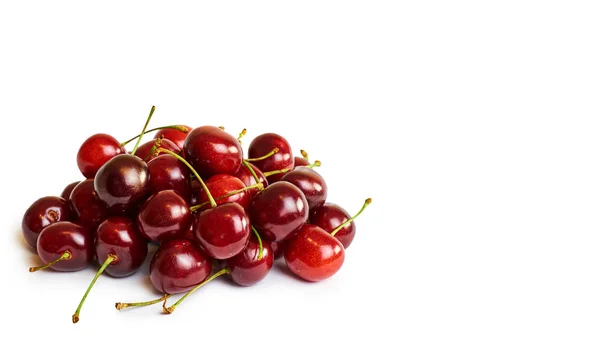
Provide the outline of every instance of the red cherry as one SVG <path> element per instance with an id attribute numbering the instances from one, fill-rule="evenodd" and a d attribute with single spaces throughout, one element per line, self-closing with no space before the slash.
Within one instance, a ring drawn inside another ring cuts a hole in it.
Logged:
<path id="1" fill-rule="evenodd" d="M 325 203 L 327 196 L 327 186 L 322 176 L 311 168 L 305 167 L 298 167 L 293 170 L 285 174 L 281 179 L 281 181 L 287 181 L 298 187 L 304 194 L 307 200 L 309 208 L 309 212 L 311 213 L 316 209 Z"/>
<path id="2" fill-rule="evenodd" d="M 172 190 L 165 190 L 151 196 L 140 208 L 137 217 L 137 226 L 143 236 L 150 241 L 158 242 L 162 242 L 183 236 L 189 229 L 192 223 L 192 216 L 188 204 L 179 194 Z"/>
<path id="3" fill-rule="evenodd" d="M 307 159 L 300 157 L 294 157 L 294 167 L 309 166 L 310 164 L 310 163 Z"/>
<path id="4" fill-rule="evenodd" d="M 235 176 L 242 181 L 245 186 L 251 186 L 256 184 L 260 182 L 263 184 L 263 188 L 268 186 L 268 182 L 262 171 L 259 170 L 255 165 L 251 163 L 247 163 L 251 168 L 259 179 L 257 182 L 250 170 L 246 165 L 241 165 L 240 169 L 236 172 Z M 254 189 L 247 191 L 247 193 L 251 201 L 259 192 L 259 189 Z"/>
<path id="5" fill-rule="evenodd" d="M 217 259 L 228 259 L 238 254 L 246 248 L 250 237 L 250 222 L 242 206 L 234 203 L 227 203 L 201 212 L 195 219 L 193 225 L 195 238 L 200 244 L 208 255 Z"/>
<path id="6" fill-rule="evenodd" d="M 147 164 L 143 160 L 133 155 L 127 154 L 123 154 L 110 159 L 98 172 L 94 180 L 95 190 L 99 198 L 107 204 L 111 211 L 118 213 L 123 213 L 132 208 L 136 207 L 145 199 L 148 194 L 149 188 L 149 177 Z"/>
<path id="7" fill-rule="evenodd" d="M 75 187 L 77 185 L 81 182 L 80 181 L 76 181 L 66 186 L 60 196 L 64 199 L 68 201 L 69 201 L 70 197 L 72 191 Z"/>
<path id="8" fill-rule="evenodd" d="M 225 197 L 223 197 L 235 191 L 245 188 L 246 186 L 241 180 L 231 175 L 225 174 L 219 174 L 211 177 L 204 182 L 215 199 L 218 206 L 229 202 L 240 204 L 245 209 L 247 209 L 251 200 L 249 193 L 251 192 L 257 191 L 257 189 L 252 189 Z M 196 199 L 198 204 L 207 203 L 208 201 L 208 197 L 202 188 L 196 192 Z M 200 211 L 210 208 L 208 204 L 200 208 Z"/>
<path id="9" fill-rule="evenodd" d="M 148 162 L 148 170 L 150 177 L 149 188 L 150 194 L 154 194 L 164 190 L 173 190 L 181 195 L 184 199 L 189 200 L 192 194 L 191 177 L 190 179 L 191 172 L 188 167 L 176 158 L 169 155 L 161 155 Z"/>
<path id="10" fill-rule="evenodd" d="M 232 280 L 237 284 L 243 286 L 250 286 L 255 284 L 265 278 L 273 266 L 274 258 L 270 243 L 265 241 L 263 244 L 262 255 L 259 260 L 260 248 L 258 243 L 255 239 L 251 239 L 245 249 L 237 255 L 225 261 L 225 263 L 230 272 L 229 274 Z"/>
<path id="11" fill-rule="evenodd" d="M 70 220 L 70 209 L 68 204 L 65 199 L 58 197 L 53 197 L 49 196 L 38 199 L 26 210 L 22 220 L 22 229 L 25 240 L 32 248 L 36 249 L 38 237 L 42 230 L 52 224 L 57 222 Z"/>
<path id="12" fill-rule="evenodd" d="M 308 281 L 317 282 L 328 278 L 335 274 L 341 267 L 344 261 L 345 255 L 343 245 L 335 238 L 319 227 L 312 225 L 304 225 L 296 237 L 291 240 L 285 251 L 284 255 L 287 266 L 294 274 Z"/>
<path id="13" fill-rule="evenodd" d="M 126 151 L 122 145 L 113 137 L 107 134 L 100 133 L 93 135 L 84 141 L 79 150 L 77 156 L 77 164 L 82 174 L 87 178 L 94 178 L 98 170 L 110 159 L 120 154 L 126 153 Z"/>
<path id="14" fill-rule="evenodd" d="M 179 125 L 179 127 L 185 127 L 189 132 L 183 132 L 179 130 L 175 129 L 163 129 L 157 132 L 154 138 L 156 139 L 163 138 L 172 142 L 176 145 L 181 149 L 183 149 L 184 143 L 186 138 L 188 134 L 192 129 L 191 127 L 184 125 Z"/>
<path id="15" fill-rule="evenodd" d="M 332 203 L 325 203 L 324 205 L 316 209 L 314 213 L 310 217 L 310 223 L 315 225 L 323 229 L 327 232 L 330 233 L 343 223 L 352 218 L 342 207 Z M 356 233 L 356 227 L 354 221 L 351 222 L 338 231 L 335 236 L 343 245 L 346 250 L 349 247 Z"/>
<path id="16" fill-rule="evenodd" d="M 37 245 L 38 254 L 44 265 L 30 268 L 30 272 L 48 268 L 58 271 L 64 271 L 69 272 L 81 270 L 87 267 L 92 260 L 93 256 L 92 244 L 93 238 L 89 230 L 83 227 L 70 222 L 57 222 L 46 228 L 40 233 Z"/>
<path id="17" fill-rule="evenodd" d="M 211 126 L 202 126 L 191 131 L 188 135 L 184 143 L 184 149 L 185 157 L 193 166 L 201 176 L 206 177 L 221 173 L 233 175 L 238 171 L 242 162 L 242 151 L 240 143 L 232 136 L 219 128 Z"/>
<path id="18" fill-rule="evenodd" d="M 274 241 L 269 243 L 273 252 L 274 260 L 276 260 L 282 257 L 283 257 L 284 252 L 288 243 L 291 239 L 291 238 L 285 241 L 275 242 Z"/>
<path id="19" fill-rule="evenodd" d="M 74 214 L 74 216 L 77 220 L 76 222 L 86 228 L 94 231 L 100 223 L 108 217 L 108 206 L 103 201 L 99 199 L 94 187 L 94 179 L 86 179 L 77 185 L 73 190 L 70 197 L 70 204 Z"/>
<path id="20" fill-rule="evenodd" d="M 148 163 L 151 160 L 157 157 L 166 154 L 155 151 L 159 148 L 166 149 L 178 153 L 182 150 L 178 146 L 170 141 L 166 139 L 160 140 L 153 140 L 145 143 L 139 146 L 138 150 L 136 151 L 135 156 L 139 157 Z M 156 142 L 160 143 L 155 148 Z M 172 130 L 171 128 L 166 130 Z M 179 132 L 181 131 L 173 130 Z M 150 153 L 152 150 L 152 154 Z"/>
<path id="21" fill-rule="evenodd" d="M 289 182 L 281 181 L 270 185 L 255 197 L 252 201 L 249 212 L 252 224 L 261 234 L 266 239 L 270 241 L 281 241 L 285 240 L 293 235 L 295 231 L 308 220 L 308 206 L 306 198 L 300 189 Z"/>
<path id="22" fill-rule="evenodd" d="M 248 156 L 251 158 L 258 158 L 263 156 L 274 150 L 276 148 L 278 149 L 277 153 L 265 159 L 253 163 L 263 172 L 290 169 L 294 168 L 294 160 L 291 148 L 286 139 L 279 135 L 274 133 L 267 133 L 259 136 L 254 139 L 249 146 Z M 280 180 L 283 174 L 276 174 L 267 177 L 269 184 Z"/>

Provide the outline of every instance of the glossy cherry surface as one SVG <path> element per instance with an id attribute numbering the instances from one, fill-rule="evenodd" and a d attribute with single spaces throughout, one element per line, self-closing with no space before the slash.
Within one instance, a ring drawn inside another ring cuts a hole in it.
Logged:
<path id="1" fill-rule="evenodd" d="M 169 155 L 161 155 L 148 162 L 148 171 L 150 176 L 149 189 L 149 194 L 154 194 L 164 190 L 173 190 L 181 195 L 184 199 L 189 200 L 192 194 L 191 177 L 190 179 L 191 173 L 188 167 L 176 158 Z"/>
<path id="2" fill-rule="evenodd" d="M 94 187 L 94 179 L 86 179 L 78 184 L 73 190 L 70 197 L 71 208 L 74 214 L 73 216 L 77 223 L 91 230 L 95 230 L 99 224 L 109 216 L 108 207 L 103 201 L 99 199 Z"/>
<path id="3" fill-rule="evenodd" d="M 204 211 L 197 215 L 193 224 L 195 238 L 200 244 L 208 255 L 214 258 L 223 260 L 230 258 L 240 253 L 245 248 L 248 243 L 250 235 L 250 223 L 243 207 L 235 203 L 228 203 Z"/>
<path id="4" fill-rule="evenodd" d="M 243 153 L 240 144 L 235 137 L 216 127 L 212 126 L 202 126 L 191 131 L 188 135 L 184 143 L 184 153 L 186 158 L 198 172 L 201 176 L 206 177 L 221 173 L 233 175 L 238 171 L 242 163 Z"/>
<path id="5" fill-rule="evenodd" d="M 70 253 L 70 258 L 58 262 L 48 267 L 57 271 L 77 271 L 86 268 L 91 262 L 93 258 L 93 237 L 91 232 L 87 229 L 71 222 L 58 222 L 46 228 L 40 233 L 37 245 L 38 254 L 43 263 L 47 264 L 59 258 L 67 251 Z"/>
<path id="6" fill-rule="evenodd" d="M 22 230 L 25 240 L 32 248 L 36 249 L 38 236 L 43 229 L 54 223 L 62 221 L 69 221 L 71 216 L 69 205 L 65 199 L 58 197 L 51 196 L 38 199 L 27 209 L 22 219 Z"/>
<path id="7" fill-rule="evenodd" d="M 309 208 L 309 212 L 312 213 L 317 208 L 323 205 L 326 201 L 328 189 L 324 179 L 321 175 L 311 168 L 305 167 L 298 167 L 293 170 L 285 174 L 281 179 L 281 181 L 286 181 L 291 183 L 298 187 L 304 194 L 307 200 Z"/>
<path id="8" fill-rule="evenodd" d="M 159 248 L 153 258 L 150 265 L 150 279 L 155 289 L 162 293 L 171 294 L 186 292 L 207 279 L 210 276 L 212 265 L 210 258 L 203 252 L 197 244 L 192 241 L 184 239 L 175 239 L 164 243 Z"/>
<path id="9" fill-rule="evenodd" d="M 302 157 L 294 157 L 294 167 L 309 166 L 310 164 L 310 162 L 306 159 Z"/>
<path id="10" fill-rule="evenodd" d="M 234 176 L 241 180 L 245 186 L 251 186 L 257 184 L 259 182 L 263 184 L 263 188 L 268 186 L 268 182 L 262 171 L 253 164 L 249 163 L 252 168 L 259 179 L 258 182 L 256 180 L 250 171 L 245 165 L 241 165 L 240 169 L 236 173 Z M 259 193 L 259 189 L 253 189 L 246 191 L 250 199 L 250 200 Z"/>
<path id="11" fill-rule="evenodd" d="M 167 155 L 163 152 L 159 153 L 158 154 L 156 150 L 160 148 L 166 149 L 174 152 L 178 153 L 182 150 L 178 146 L 169 140 L 165 139 L 162 139 L 159 146 L 158 146 L 151 155 L 150 152 L 155 147 L 156 140 L 152 140 L 140 145 L 135 154 L 138 157 L 148 162 L 153 159 L 157 157 Z"/>
<path id="12" fill-rule="evenodd" d="M 190 228 L 193 220 L 188 203 L 179 194 L 172 190 L 165 190 L 153 195 L 144 202 L 138 212 L 136 223 L 141 234 L 148 240 L 155 242 L 161 242 L 175 238 L 182 237 Z"/>
<path id="13" fill-rule="evenodd" d="M 257 241 L 253 238 L 252 238 L 245 249 L 237 255 L 225 261 L 226 266 L 230 270 L 229 277 L 237 284 L 243 286 L 251 286 L 264 279 L 272 268 L 274 260 L 273 252 L 270 243 L 266 241 L 263 241 L 262 259 L 258 258 L 260 249 Z"/>
<path id="14" fill-rule="evenodd" d="M 231 192 L 247 187 L 241 180 L 231 175 L 225 174 L 219 174 L 211 177 L 204 182 L 216 201 L 217 205 L 221 205 L 229 202 L 240 204 L 245 210 L 249 205 L 251 200 L 249 192 L 250 190 L 241 192 L 221 199 L 219 197 L 224 196 Z M 200 204 L 207 202 L 208 198 L 203 188 L 196 192 L 196 199 L 199 205 Z M 200 208 L 200 210 L 205 210 L 211 207 L 208 203 L 205 207 Z"/>
<path id="15" fill-rule="evenodd" d="M 256 228 L 265 239 L 271 241 L 282 241 L 292 236 L 296 230 L 308 220 L 308 204 L 304 195 L 300 189 L 289 182 L 281 181 L 272 184 L 267 187 L 252 200 L 249 212 L 252 225 Z"/>
<path id="16" fill-rule="evenodd" d="M 184 143 L 187 136 L 192 129 L 191 127 L 183 125 L 179 125 L 186 128 L 187 128 L 189 132 L 184 132 L 174 129 L 170 128 L 159 130 L 156 134 L 154 138 L 157 139 L 161 137 L 172 142 L 176 145 L 181 149 L 183 149 Z"/>
<path id="17" fill-rule="evenodd" d="M 341 267 L 344 261 L 345 255 L 343 245 L 335 238 L 319 227 L 312 225 L 306 225 L 299 231 L 298 235 L 291 240 L 284 253 L 285 261 L 289 269 L 298 276 L 308 281 L 317 282 L 328 278 L 334 275 Z"/>
<path id="18" fill-rule="evenodd" d="M 324 205 L 316 209 L 314 213 L 310 217 L 310 223 L 317 226 L 330 233 L 343 223 L 350 219 L 352 217 L 343 208 L 333 203 L 325 203 Z M 335 238 L 339 240 L 343 244 L 344 248 L 348 248 L 353 240 L 356 232 L 356 228 L 354 220 L 342 228 L 335 234 Z"/>
<path id="19" fill-rule="evenodd" d="M 138 157 L 127 154 L 123 154 L 110 159 L 98 172 L 94 180 L 95 188 L 99 198 L 106 203 L 112 212 L 121 213 L 140 204 L 148 194 L 149 188 L 149 180 L 148 167 L 146 163 Z"/>
<path id="20" fill-rule="evenodd" d="M 64 199 L 68 201 L 69 201 L 72 190 L 74 189 L 76 185 L 77 185 L 82 181 L 76 181 L 66 186 L 62 192 L 60 196 Z"/>
<path id="21" fill-rule="evenodd" d="M 126 217 L 119 216 L 115 217 L 111 217 L 101 223 L 97 230 L 94 244 L 96 259 L 101 263 L 107 259 L 110 253 L 118 257 L 104 270 L 109 274 L 115 277 L 126 277 L 136 272 L 143 263 L 148 251 L 147 243 L 145 239 L 139 232 L 131 220 Z"/>
<path id="22" fill-rule="evenodd" d="M 279 170 L 290 169 L 294 168 L 294 159 L 290 145 L 284 137 L 274 133 L 266 133 L 255 138 L 250 144 L 248 154 L 249 158 L 258 158 L 267 154 L 276 148 L 279 149 L 277 153 L 263 160 L 252 162 L 263 172 L 267 172 Z M 277 174 L 267 177 L 269 184 L 280 180 L 283 174 Z"/>
<path id="23" fill-rule="evenodd" d="M 100 133 L 93 135 L 84 141 L 77 154 L 77 164 L 82 174 L 87 178 L 94 178 L 98 170 L 108 161 L 117 155 L 126 153 L 126 151 L 115 138 L 107 134 Z"/>

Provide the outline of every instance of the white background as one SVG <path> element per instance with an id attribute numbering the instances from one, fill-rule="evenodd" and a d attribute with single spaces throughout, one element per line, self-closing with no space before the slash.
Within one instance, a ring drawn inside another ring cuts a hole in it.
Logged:
<path id="1" fill-rule="evenodd" d="M 270 335 L 335 336 L 361 335 L 398 336 L 596 336 L 600 335 L 600 214 L 600 131 L 600 11 L 596 1 L 278 1 L 158 2 L 4 1 L 0 6 L 0 109 L 2 117 L 3 156 L 0 167 L 2 223 L 1 262 L 2 330 L 64 336 L 266 336 Z M 375 201 L 358 222 L 358 232 L 341 271 L 332 278 L 317 285 L 299 281 L 277 266 L 263 283 L 244 289 L 221 279 L 194 294 L 171 316 L 161 315 L 159 306 L 117 313 L 113 302 L 155 298 L 144 268 L 126 280 L 102 276 L 84 306 L 79 325 L 69 321 L 95 269 L 69 274 L 48 272 L 28 273 L 27 268 L 38 261 L 21 239 L 20 222 L 25 209 L 38 197 L 59 194 L 67 183 L 81 179 L 75 160 L 77 148 L 91 134 L 105 131 L 123 141 L 139 131 L 152 104 L 158 106 L 152 126 L 176 123 L 224 125 L 233 135 L 248 127 L 245 144 L 262 132 L 277 132 L 288 138 L 297 154 L 301 147 L 325 164 L 319 170 L 329 183 L 330 199 L 354 213 L 368 196 Z"/>

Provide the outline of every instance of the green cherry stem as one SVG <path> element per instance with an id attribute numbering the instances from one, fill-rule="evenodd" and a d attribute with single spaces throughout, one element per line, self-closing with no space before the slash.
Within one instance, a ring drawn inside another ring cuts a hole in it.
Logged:
<path id="1" fill-rule="evenodd" d="M 258 183 L 253 185 L 245 187 L 244 188 L 233 191 L 215 198 L 215 202 L 226 198 L 239 193 L 244 192 L 248 190 L 256 188 L 257 189 L 263 189 L 263 185 L 262 183 Z M 190 212 L 194 212 L 210 203 L 209 201 L 190 207 Z"/>
<path id="2" fill-rule="evenodd" d="M 211 207 L 213 208 L 217 206 L 216 202 L 203 180 L 197 172 L 189 162 L 179 155 L 174 152 L 171 151 L 163 148 L 160 148 L 156 150 L 159 154 L 161 152 L 169 154 L 179 160 L 189 168 L 198 180 L 199 181 L 207 196 L 209 200 Z"/>
<path id="3" fill-rule="evenodd" d="M 279 148 L 274 148 L 273 150 L 266 154 L 260 157 L 256 158 L 251 158 L 245 160 L 251 162 L 257 161 L 260 161 L 268 158 L 274 155 L 279 152 Z"/>
<path id="4" fill-rule="evenodd" d="M 190 295 L 200 288 L 206 284 L 219 277 L 225 274 L 229 274 L 230 270 L 226 268 L 224 268 L 214 274 L 206 280 L 195 287 L 178 300 L 176 303 L 169 307 L 166 307 L 166 300 L 164 305 L 163 306 L 163 313 L 167 314 L 171 314 L 180 303 L 184 300 Z"/>
<path id="5" fill-rule="evenodd" d="M 357 214 L 340 225 L 334 229 L 331 233 L 332 236 L 335 236 L 337 233 L 339 231 L 347 225 L 356 219 L 366 208 L 370 203 L 371 205 L 372 200 L 371 198 L 367 198 L 361 209 Z"/>
<path id="6" fill-rule="evenodd" d="M 257 184 L 260 180 L 255 171 L 251 166 L 249 162 L 245 160 L 243 160 L 243 165 L 248 169 L 255 180 L 256 183 L 257 181 Z M 264 189 L 264 187 L 262 188 L 260 188 L 260 190 Z"/>
<path id="7" fill-rule="evenodd" d="M 61 256 L 54 260 L 44 265 L 29 268 L 29 272 L 34 272 L 45 269 L 59 262 L 64 260 L 68 260 L 72 258 L 72 255 L 69 250 L 64 251 Z"/>
<path id="8" fill-rule="evenodd" d="M 110 255 L 109 253 L 107 258 L 98 271 L 90 284 L 82 298 L 80 303 L 72 317 L 72 322 L 76 324 L 79 320 L 79 315 L 82 307 L 90 291 L 96 282 L 99 277 L 103 272 L 113 261 L 117 260 L 117 256 L 111 253 Z"/>
<path id="9" fill-rule="evenodd" d="M 162 297 L 155 300 L 144 302 L 125 303 L 117 302 L 115 306 L 117 310 L 121 310 L 130 307 L 138 307 L 147 306 L 155 304 L 166 301 L 166 299 L 170 298 L 173 294 L 164 294 Z"/>
<path id="10" fill-rule="evenodd" d="M 164 126 L 155 128 L 148 130 L 147 130 L 143 133 L 146 134 L 156 131 L 164 129 L 174 129 L 184 133 L 188 133 L 190 130 L 186 127 L 178 125 L 167 125 L 169 126 Z M 121 146 L 126 146 L 126 145 L 140 137 L 142 135 L 137 135 L 132 138 L 122 143 L 121 142 Z"/>
<path id="11" fill-rule="evenodd" d="M 152 106 L 151 110 L 144 126 L 131 153 L 131 155 L 134 155 L 138 148 L 149 123 L 153 115 L 155 110 L 155 106 Z"/>
<path id="12" fill-rule="evenodd" d="M 266 172 L 262 173 L 267 177 L 277 174 L 284 173 L 286 173 L 292 170 L 294 168 L 287 168 L 282 170 L 278 170 Z M 318 160 L 317 159 L 314 163 L 306 166 L 304 167 L 309 168 L 320 167 L 322 163 Z"/>
<path id="13" fill-rule="evenodd" d="M 263 245 L 262 240 L 258 232 L 253 225 L 251 228 L 254 234 L 257 238 L 259 246 L 259 249 L 258 260 L 262 260 L 263 254 Z"/>
<path id="14" fill-rule="evenodd" d="M 150 158 L 161 145 L 162 141 L 164 137 L 162 136 L 155 140 L 153 147 L 151 149 L 143 160 L 146 161 Z"/>

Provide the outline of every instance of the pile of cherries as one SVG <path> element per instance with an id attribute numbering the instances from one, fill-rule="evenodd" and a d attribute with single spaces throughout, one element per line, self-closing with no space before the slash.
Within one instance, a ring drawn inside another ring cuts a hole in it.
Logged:
<path id="1" fill-rule="evenodd" d="M 94 134 L 81 145 L 77 155 L 77 164 L 86 180 L 69 184 L 59 197 L 44 197 L 34 202 L 25 213 L 22 223 L 24 238 L 37 252 L 43 265 L 30 268 L 31 272 L 47 268 L 68 273 L 80 270 L 97 263 L 100 267 L 71 319 L 78 323 L 81 308 L 94 283 L 104 271 L 114 277 L 125 277 L 133 274 L 140 268 L 148 254 L 148 243 L 160 245 L 150 264 L 149 276 L 152 284 L 163 296 L 153 301 L 134 303 L 116 303 L 117 309 L 163 303 L 163 312 L 170 314 L 188 296 L 208 282 L 222 275 L 228 275 L 233 282 L 242 286 L 251 286 L 262 280 L 272 268 L 274 260 L 283 256 L 288 268 L 300 278 L 315 282 L 331 277 L 340 269 L 356 231 L 354 220 L 372 200 L 367 199 L 361 210 L 352 218 L 342 207 L 326 202 L 327 186 L 322 176 L 312 169 L 321 162 L 309 163 L 307 153 L 301 150 L 303 157 L 294 157 L 286 139 L 272 132 L 258 136 L 249 144 L 248 159 L 244 159 L 240 141 L 246 130 L 236 139 L 221 127 L 203 126 L 194 129 L 179 124 L 146 130 L 154 111 L 153 106 L 142 132 L 137 136 L 123 143 L 106 134 Z M 167 301 L 173 294 L 186 293 L 176 303 L 167 307 Z M 153 140 L 140 145 L 143 135 L 158 130 Z M 125 145 L 138 139 L 131 153 L 126 151 Z"/>

